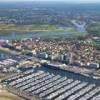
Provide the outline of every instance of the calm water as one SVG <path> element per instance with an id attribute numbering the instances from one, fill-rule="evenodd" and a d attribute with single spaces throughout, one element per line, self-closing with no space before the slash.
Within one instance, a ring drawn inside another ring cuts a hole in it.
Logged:
<path id="1" fill-rule="evenodd" d="M 63 36 L 66 37 L 64 36 L 68 37 L 72 36 L 71 33 L 63 32 L 59 33 L 61 32 L 57 33 L 59 32 L 34 32 L 30 33 L 32 32 L 28 33 L 20 33 L 12 32 L 10 33 L 0 33 L 0 39 L 8 40 L 12 40 L 26 38 L 31 38 L 44 37 L 56 37 L 60 36 L 59 37 Z"/>
<path id="2" fill-rule="evenodd" d="M 13 40 L 17 39 L 28 38 L 32 37 L 34 33 L 17 33 L 14 32 L 10 33 L 0 33 L 0 39 L 9 40 Z"/>

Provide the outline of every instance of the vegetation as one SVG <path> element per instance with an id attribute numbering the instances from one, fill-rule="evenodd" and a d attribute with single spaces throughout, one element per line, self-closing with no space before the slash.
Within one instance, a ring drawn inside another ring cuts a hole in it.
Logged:
<path id="1" fill-rule="evenodd" d="M 98 23 L 93 23 L 89 25 L 88 24 L 87 31 L 91 34 L 96 36 L 100 36 L 100 22 Z"/>
<path id="2" fill-rule="evenodd" d="M 48 34 L 46 35 L 53 35 L 53 34 L 56 35 L 60 35 L 56 33 L 59 32 L 66 32 L 71 33 L 76 36 L 77 35 L 78 36 L 82 35 L 81 36 L 87 35 L 87 33 L 83 33 L 79 32 L 75 29 L 71 27 L 66 27 L 62 28 L 64 27 L 60 27 L 56 25 L 40 24 L 42 25 L 38 24 L 26 25 L 22 25 L 8 24 L 0 24 L 0 30 L 1 34 L 3 31 L 4 33 L 9 32 L 56 32 L 52 34 Z M 62 34 L 63 36 L 63 33 Z"/>
<path id="3" fill-rule="evenodd" d="M 59 29 L 55 26 L 57 25 L 42 25 L 38 24 L 26 25 L 22 25 L 8 24 L 0 24 L 0 31 L 4 32 L 3 31 L 7 32 L 5 31 L 10 32 L 14 31 L 17 32 L 28 32 L 41 31 L 65 31 L 63 29 Z"/>
<path id="4" fill-rule="evenodd" d="M 92 45 L 98 49 L 100 49 L 100 40 L 99 42 L 95 41 L 92 41 Z"/>

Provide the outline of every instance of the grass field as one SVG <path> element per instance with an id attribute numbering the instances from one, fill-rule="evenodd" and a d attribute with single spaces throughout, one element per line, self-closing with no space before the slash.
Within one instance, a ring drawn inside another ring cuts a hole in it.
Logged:
<path id="1" fill-rule="evenodd" d="M 0 36 L 5 38 L 6 36 L 6 39 L 11 39 L 9 40 L 14 39 L 18 39 L 32 37 L 36 37 L 49 38 L 47 37 L 51 38 L 56 37 L 60 38 L 58 37 L 62 38 L 60 37 L 69 38 L 75 38 L 79 36 L 83 36 L 82 37 L 87 35 L 89 33 L 85 32 L 79 32 L 73 27 L 60 27 L 56 25 L 36 25 L 38 24 L 30 25 L 22 25 L 6 24 L 0 24 Z M 14 35 L 11 34 L 14 33 Z"/>
<path id="2" fill-rule="evenodd" d="M 80 33 L 78 32 L 74 29 L 75 28 L 69 27 L 64 28 L 66 27 L 62 28 L 64 27 L 59 27 L 56 25 L 47 25 L 49 24 L 43 25 L 34 24 L 32 25 L 22 25 L 8 24 L 0 24 L 0 32 L 13 32 L 11 31 L 18 32 L 46 32 L 50 31 L 57 32 L 69 32 L 73 33 L 71 32 Z"/>
<path id="3" fill-rule="evenodd" d="M 28 32 L 41 31 L 47 31 L 54 30 L 52 31 L 56 30 L 54 31 L 58 30 L 55 25 L 40 25 L 36 24 L 30 25 L 22 25 L 8 24 L 0 24 L 0 31 L 3 32 L 1 31 L 5 31 L 9 32 L 7 31 L 11 32 L 9 31 L 22 32 Z"/>

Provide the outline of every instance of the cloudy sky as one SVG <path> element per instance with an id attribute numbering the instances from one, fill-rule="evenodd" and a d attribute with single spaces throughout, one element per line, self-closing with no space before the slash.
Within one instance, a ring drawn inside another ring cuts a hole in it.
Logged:
<path id="1" fill-rule="evenodd" d="M 69 2 L 76 3 L 98 3 L 99 2 L 100 4 L 100 0 L 0 0 L 1 2 L 12 1 L 20 1 L 18 2 L 23 1 L 55 1 L 64 2 L 68 2 L 71 3 Z"/>

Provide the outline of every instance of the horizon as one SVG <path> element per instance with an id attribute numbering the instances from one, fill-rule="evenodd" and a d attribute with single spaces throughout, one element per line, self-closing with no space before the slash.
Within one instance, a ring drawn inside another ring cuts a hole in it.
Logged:
<path id="1" fill-rule="evenodd" d="M 57 3 L 61 2 L 59 3 L 64 3 L 68 4 L 66 3 L 70 4 L 68 3 L 73 4 L 95 4 L 100 3 L 100 1 L 98 0 L 93 1 L 95 0 L 87 0 L 89 1 L 85 0 L 76 0 L 78 1 L 74 0 L 70 0 L 72 1 L 66 0 L 2 0 L 4 1 L 0 0 L 1 3 L 5 3 L 16 2 L 44 2 L 42 3 L 47 2 L 45 3 L 49 2 L 54 3 L 55 2 L 59 2 Z"/>

